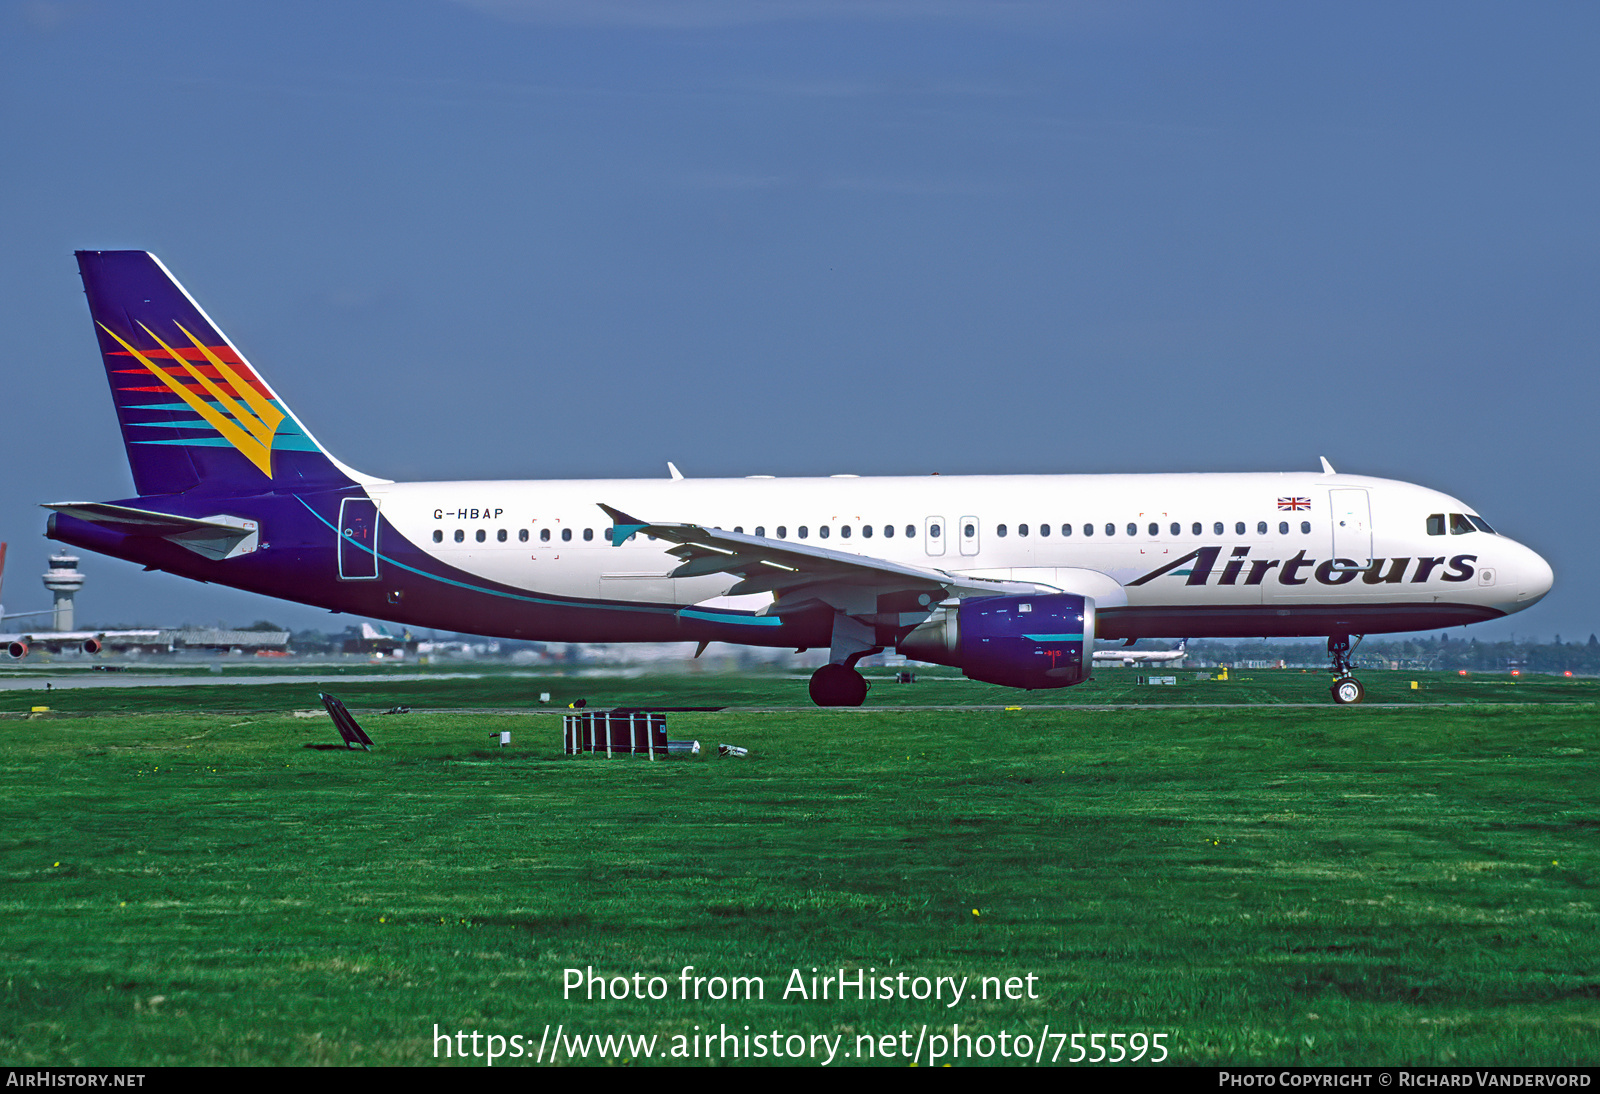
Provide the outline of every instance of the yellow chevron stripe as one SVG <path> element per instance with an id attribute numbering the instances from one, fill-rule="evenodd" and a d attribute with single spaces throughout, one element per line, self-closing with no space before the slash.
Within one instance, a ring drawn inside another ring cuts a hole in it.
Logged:
<path id="1" fill-rule="evenodd" d="M 196 395 L 104 324 L 97 324 L 120 344 L 175 394 L 211 425 L 241 453 L 271 479 L 271 445 L 264 444 Z"/>
<path id="2" fill-rule="evenodd" d="M 223 376 L 254 412 L 261 425 L 261 430 L 251 429 L 269 448 L 278 425 L 283 421 L 285 416 L 251 384 L 244 380 L 235 370 L 179 324 L 174 323 L 178 328 Z"/>
<path id="3" fill-rule="evenodd" d="M 220 403 L 236 424 L 243 427 L 255 437 L 257 441 L 270 447 L 272 430 L 262 433 L 264 424 L 249 410 L 239 404 L 232 395 L 226 392 L 200 370 L 183 358 L 145 325 L 141 323 L 141 327 L 175 361 L 209 394 Z"/>

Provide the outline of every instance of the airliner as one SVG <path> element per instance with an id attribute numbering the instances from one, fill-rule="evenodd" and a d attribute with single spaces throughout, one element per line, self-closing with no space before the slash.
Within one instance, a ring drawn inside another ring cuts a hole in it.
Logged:
<path id="1" fill-rule="evenodd" d="M 1028 690 L 1071 687 L 1092 675 L 1094 640 L 1168 636 L 1327 637 L 1336 703 L 1360 702 L 1365 690 L 1352 674 L 1352 635 L 1442 628 L 1500 618 L 1536 603 L 1551 589 L 1552 570 L 1536 552 L 1497 532 L 1467 504 L 1418 484 L 1337 473 L 1324 457 L 1319 471 L 1240 474 L 1050 475 L 694 479 L 680 474 L 627 480 L 394 482 L 358 472 L 332 457 L 156 257 L 144 251 L 78 251 L 77 257 L 137 496 L 106 502 L 52 502 L 47 535 L 59 541 L 185 577 L 404 625 L 536 641 L 728 643 L 829 651 L 808 688 L 818 706 L 860 706 L 869 687 L 855 665 L 880 650 L 959 669 L 972 679 Z"/>
<path id="2" fill-rule="evenodd" d="M 1174 650 L 1150 650 L 1116 649 L 1096 650 L 1093 654 L 1094 661 L 1106 663 L 1119 663 L 1126 667 L 1134 667 L 1141 664 L 1164 663 L 1178 664 L 1187 658 L 1186 638 Z"/>

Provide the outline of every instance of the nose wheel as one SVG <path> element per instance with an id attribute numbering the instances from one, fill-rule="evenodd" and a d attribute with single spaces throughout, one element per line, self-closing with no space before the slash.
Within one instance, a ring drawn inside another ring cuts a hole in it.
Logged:
<path id="1" fill-rule="evenodd" d="M 1349 635 L 1334 635 L 1329 637 L 1327 648 L 1333 663 L 1331 671 L 1336 678 L 1330 690 L 1335 704 L 1346 705 L 1361 703 L 1364 697 L 1364 687 L 1353 675 L 1353 647 Z M 1361 636 L 1357 636 L 1356 645 L 1361 640 Z"/>
<path id="2" fill-rule="evenodd" d="M 1364 697 L 1364 688 L 1360 682 L 1353 677 L 1346 676 L 1340 678 L 1332 685 L 1331 692 L 1334 701 L 1338 704 L 1344 705 L 1360 703 Z"/>

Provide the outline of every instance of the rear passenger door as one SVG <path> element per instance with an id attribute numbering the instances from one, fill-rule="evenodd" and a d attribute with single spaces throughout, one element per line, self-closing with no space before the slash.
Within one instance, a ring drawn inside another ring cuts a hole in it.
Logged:
<path id="1" fill-rule="evenodd" d="M 338 549 L 338 568 L 340 580 L 376 580 L 379 576 L 378 566 L 377 541 L 379 523 L 377 505 L 371 498 L 343 498 L 340 507 Z"/>

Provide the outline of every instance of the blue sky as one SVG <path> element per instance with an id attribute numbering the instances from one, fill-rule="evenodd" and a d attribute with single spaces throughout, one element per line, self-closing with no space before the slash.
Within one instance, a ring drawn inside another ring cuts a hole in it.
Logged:
<path id="1" fill-rule="evenodd" d="M 1593 479 L 1599 272 L 1600 8 L 1578 4 L 1255 4 L 533 0 L 229 3 L 0 0 L 0 315 L 10 336 L 0 416 L 10 458 L 0 486 L 0 538 L 12 542 L 6 610 L 43 606 L 43 501 L 126 497 L 130 484 L 72 257 L 74 248 L 141 248 L 157 252 L 333 453 L 356 468 L 397 479 L 651 476 L 672 459 L 689 475 L 1314 469 L 1325 454 L 1339 470 L 1414 480 L 1456 495 L 1552 561 L 1558 584 L 1544 604 L 1473 634 L 1581 638 L 1600 628 L 1600 600 L 1584 546 L 1600 538 Z M 347 620 L 87 556 L 79 616 L 98 623 L 251 621 L 339 627 Z"/>

